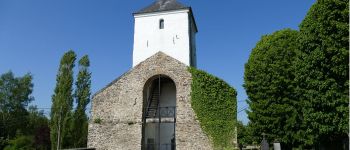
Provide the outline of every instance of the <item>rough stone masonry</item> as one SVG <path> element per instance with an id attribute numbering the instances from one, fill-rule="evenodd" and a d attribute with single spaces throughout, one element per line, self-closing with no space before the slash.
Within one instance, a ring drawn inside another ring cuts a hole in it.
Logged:
<path id="1" fill-rule="evenodd" d="M 95 94 L 92 101 L 92 112 L 89 124 L 88 143 L 88 147 L 95 148 L 98 150 L 141 150 L 143 101 L 143 90 L 147 81 L 153 77 L 159 75 L 164 75 L 169 77 L 175 82 L 176 88 L 176 109 L 177 107 L 175 134 L 176 138 L 176 150 L 182 150 L 213 149 L 210 141 L 207 135 L 203 132 L 191 106 L 191 99 L 190 95 L 192 78 L 187 66 L 179 61 L 161 52 L 159 52 L 142 62 L 120 77 L 115 80 L 105 88 Z"/>

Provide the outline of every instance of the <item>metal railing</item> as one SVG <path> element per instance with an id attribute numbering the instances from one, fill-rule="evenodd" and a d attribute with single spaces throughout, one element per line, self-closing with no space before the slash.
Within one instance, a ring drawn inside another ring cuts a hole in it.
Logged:
<path id="1" fill-rule="evenodd" d="M 145 150 L 175 150 L 175 143 L 158 144 L 153 144 L 154 143 L 150 144 L 145 144 L 144 147 Z"/>
<path id="2" fill-rule="evenodd" d="M 69 149 L 60 149 L 63 150 L 97 150 L 94 148 L 71 148 Z"/>
<path id="3" fill-rule="evenodd" d="M 176 114 L 176 107 L 148 107 L 146 113 L 146 118 L 175 118 Z"/>

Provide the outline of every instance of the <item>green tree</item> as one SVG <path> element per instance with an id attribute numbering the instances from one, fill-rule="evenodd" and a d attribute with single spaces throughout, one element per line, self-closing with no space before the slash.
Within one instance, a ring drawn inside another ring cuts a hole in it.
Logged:
<path id="1" fill-rule="evenodd" d="M 9 141 L 9 145 L 5 147 L 5 149 L 3 150 L 35 150 L 34 146 L 33 146 L 34 144 L 33 137 L 29 136 L 21 135 L 22 134 L 18 135 L 15 139 Z"/>
<path id="2" fill-rule="evenodd" d="M 35 133 L 35 129 L 36 130 L 42 126 L 47 126 L 48 124 L 48 120 L 45 116 L 43 112 L 38 110 L 37 106 L 29 106 L 28 111 L 28 123 L 26 129 L 27 127 L 27 132 L 31 134 Z"/>
<path id="3" fill-rule="evenodd" d="M 303 111 L 304 117 L 305 145 L 318 145 L 318 143 L 333 143 L 342 145 L 336 142 L 347 137 L 349 122 L 349 110 L 348 106 L 349 98 L 349 59 L 349 17 L 349 0 L 318 0 L 311 8 L 300 26 L 300 37 L 299 39 L 300 45 L 299 49 L 303 52 L 298 55 L 298 59 L 295 64 L 296 68 L 296 81 L 298 85 L 297 89 L 302 101 Z"/>
<path id="4" fill-rule="evenodd" d="M 37 107 L 35 106 L 30 106 L 28 109 L 28 117 L 27 115 L 28 120 L 25 132 L 21 132 L 19 131 L 17 132 L 17 136 L 9 141 L 9 145 L 7 146 L 6 146 L 5 150 L 36 150 L 46 150 L 50 149 L 50 139 L 48 127 L 48 119 L 44 116 L 43 112 L 38 111 Z"/>
<path id="5" fill-rule="evenodd" d="M 285 29 L 272 34 L 263 36 L 252 51 L 248 61 L 245 65 L 244 84 L 249 100 L 248 101 L 250 108 L 248 112 L 248 118 L 250 119 L 252 134 L 258 138 L 261 142 L 263 133 L 267 134 L 267 138 L 270 143 L 277 140 L 290 146 L 297 145 L 300 137 L 298 135 L 299 126 L 301 119 L 298 99 L 295 95 L 294 86 L 294 80 L 295 76 L 292 64 L 296 60 L 297 47 L 298 31 L 287 29 Z"/>
<path id="6" fill-rule="evenodd" d="M 71 136 L 69 131 L 71 125 L 72 117 L 71 119 L 72 114 L 71 114 L 73 106 L 73 97 L 72 93 L 73 87 L 73 71 L 74 65 L 76 58 L 76 54 L 71 50 L 64 54 L 61 60 L 56 80 L 56 86 L 54 91 L 54 95 L 52 97 L 52 102 L 50 128 L 50 133 L 52 149 L 56 149 L 64 148 L 70 146 L 71 142 Z"/>
<path id="7" fill-rule="evenodd" d="M 250 124 L 249 122 L 248 125 L 244 125 L 241 121 L 238 121 L 237 126 L 237 135 L 238 143 L 243 146 L 250 145 L 252 145 L 255 141 L 256 143 L 258 142 L 254 140 L 256 139 L 252 134 Z"/>
<path id="8" fill-rule="evenodd" d="M 17 132 L 26 132 L 26 126 L 28 123 L 28 113 L 26 108 L 30 102 L 34 99 L 31 95 L 33 90 L 32 75 L 27 74 L 22 77 L 14 77 L 14 75 L 11 71 L 0 76 L 0 131 L 0 136 L 1 142 L 0 149 L 3 149 L 7 142 L 6 141 L 13 139 L 16 135 Z"/>
<path id="9" fill-rule="evenodd" d="M 77 105 L 77 107 L 74 113 L 73 129 L 74 142 L 74 146 L 75 148 L 82 147 L 86 147 L 87 145 L 87 140 L 88 122 L 88 118 L 85 112 L 86 111 L 86 107 L 90 101 L 90 97 L 91 93 L 90 91 L 91 87 L 91 74 L 88 69 L 90 65 L 89 59 L 87 55 L 84 55 L 79 61 L 79 71 L 76 83 L 75 98 Z"/>
<path id="10" fill-rule="evenodd" d="M 29 123 L 28 124 L 27 129 L 27 133 L 28 131 L 31 138 L 32 136 L 34 142 L 33 147 L 34 148 L 37 150 L 46 150 L 50 149 L 51 144 L 50 142 L 50 138 L 49 121 L 46 116 L 45 116 L 43 111 L 39 111 L 37 107 L 35 106 L 30 106 L 28 110 L 29 115 L 28 116 Z"/>

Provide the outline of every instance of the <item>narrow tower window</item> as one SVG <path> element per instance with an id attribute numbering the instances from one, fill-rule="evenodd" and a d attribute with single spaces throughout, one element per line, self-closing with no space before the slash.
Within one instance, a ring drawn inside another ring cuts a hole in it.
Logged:
<path id="1" fill-rule="evenodd" d="M 159 22 L 159 29 L 164 29 L 164 20 L 162 18 Z"/>

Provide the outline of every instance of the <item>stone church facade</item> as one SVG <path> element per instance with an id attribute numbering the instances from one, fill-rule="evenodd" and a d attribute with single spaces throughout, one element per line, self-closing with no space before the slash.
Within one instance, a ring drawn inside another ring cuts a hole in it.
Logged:
<path id="1" fill-rule="evenodd" d="M 98 150 L 147 150 L 194 150 L 198 149 L 205 150 L 213 149 L 209 138 L 202 130 L 194 112 L 191 106 L 191 87 L 192 79 L 191 74 L 188 70 L 189 66 L 196 67 L 196 61 L 195 34 L 197 30 L 191 8 L 183 5 L 175 0 L 158 0 L 151 5 L 134 14 L 135 20 L 135 27 L 133 61 L 133 68 L 115 80 L 106 87 L 95 94 L 92 99 L 92 107 L 88 133 L 88 147 L 95 148 Z"/>
<path id="2" fill-rule="evenodd" d="M 89 125 L 88 147 L 93 147 L 99 150 L 136 150 L 142 148 L 142 139 L 143 109 L 143 104 L 145 100 L 143 94 L 146 83 L 159 75 L 170 77 L 175 82 L 176 88 L 176 125 L 175 130 L 176 142 L 176 149 L 180 150 L 199 149 L 204 150 L 212 147 L 208 138 L 203 132 L 198 121 L 196 119 L 195 114 L 191 106 L 190 100 L 191 84 L 191 76 L 186 65 L 173 58 L 172 58 L 161 52 L 159 52 L 138 65 L 112 83 L 104 89 L 99 92 L 93 97 L 92 112 L 92 121 Z M 94 123 L 94 119 L 100 119 L 101 123 Z"/>

